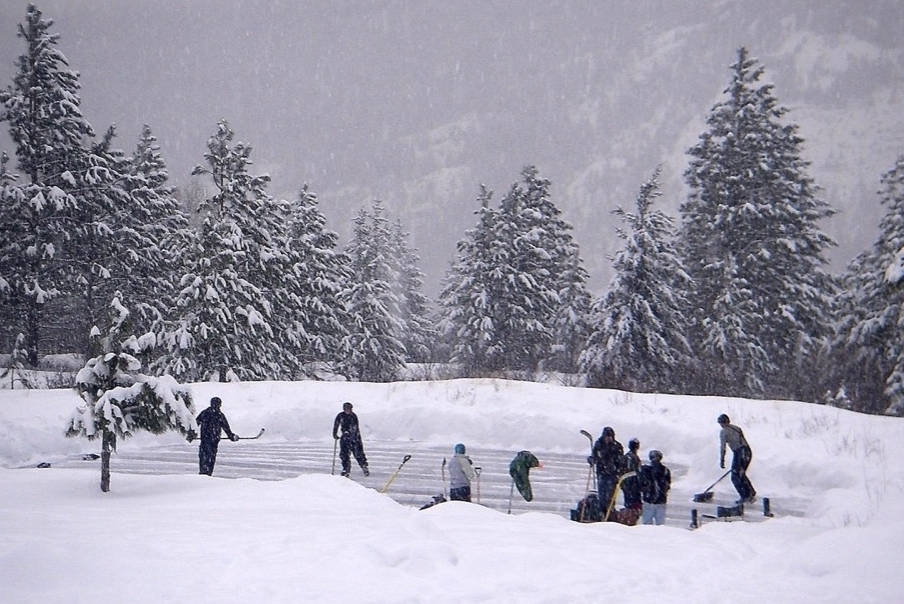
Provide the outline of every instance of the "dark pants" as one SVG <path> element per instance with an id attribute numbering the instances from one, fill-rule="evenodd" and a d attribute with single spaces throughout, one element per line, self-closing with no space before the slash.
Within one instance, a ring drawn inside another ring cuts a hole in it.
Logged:
<path id="1" fill-rule="evenodd" d="M 741 499 L 745 500 L 755 495 L 756 492 L 746 474 L 747 469 L 752 459 L 752 454 L 751 449 L 747 446 L 742 446 L 733 452 L 733 457 L 731 469 L 731 479 L 733 484 Z"/>
<path id="2" fill-rule="evenodd" d="M 630 477 L 623 480 L 621 489 L 623 494 L 625 508 L 632 508 L 636 507 L 639 509 L 642 505 L 642 503 L 639 478 L 635 477 Z"/>
<path id="3" fill-rule="evenodd" d="M 615 490 L 616 485 L 618 480 L 617 476 L 611 475 L 597 474 L 599 500 L 603 515 L 605 515 Z"/>
<path id="4" fill-rule="evenodd" d="M 450 488 L 450 500 L 457 501 L 462 501 L 471 502 L 471 491 L 470 486 L 462 486 L 464 487 Z"/>
<path id="5" fill-rule="evenodd" d="M 214 440 L 201 440 L 199 448 L 199 474 L 212 475 L 216 459 L 219 439 Z"/>
<path id="6" fill-rule="evenodd" d="M 342 437 L 340 440 L 340 458 L 342 465 L 342 474 L 347 476 L 350 472 L 351 466 L 350 456 L 353 454 L 357 462 L 364 471 L 368 473 L 368 463 L 364 451 L 362 442 L 360 438 L 352 438 Z"/>

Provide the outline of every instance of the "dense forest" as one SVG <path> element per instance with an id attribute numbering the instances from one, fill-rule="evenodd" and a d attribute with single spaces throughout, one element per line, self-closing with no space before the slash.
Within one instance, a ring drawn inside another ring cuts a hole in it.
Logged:
<path id="1" fill-rule="evenodd" d="M 150 125 L 145 127 L 130 153 L 117 147 L 114 127 L 98 133 L 82 113 L 79 78 L 60 49 L 53 22 L 32 5 L 18 28 L 23 47 L 14 79 L 0 94 L 0 114 L 16 149 L 0 159 L 0 345 L 8 371 L 36 366 L 42 354 L 76 351 L 89 358 L 126 345 L 150 374 L 183 381 L 305 379 L 329 373 L 363 381 L 391 381 L 411 364 L 442 364 L 446 376 L 533 376 L 542 371 L 573 377 L 575 384 L 632 391 L 722 395 L 821 402 L 872 413 L 904 414 L 904 157 L 877 179 L 884 213 L 873 247 L 856 256 L 842 276 L 827 273 L 826 252 L 834 242 L 820 230 L 820 221 L 832 215 L 800 152 L 804 139 L 764 76 L 764 67 L 742 47 L 730 62 L 728 82 L 688 156 L 684 177 L 690 193 L 675 218 L 660 211 L 659 158 L 650 158 L 650 178 L 639 184 L 636 198 L 614 212 L 623 246 L 611 260 L 615 276 L 604 296 L 593 298 L 579 248 L 551 193 L 551 184 L 530 161 L 502 196 L 475 183 L 474 226 L 462 235 L 436 302 L 423 296 L 423 274 L 403 223 L 391 217 L 391 200 L 375 200 L 356 215 L 350 240 L 343 247 L 319 208 L 317 195 L 301 182 L 292 201 L 272 197 L 269 176 L 255 173 L 250 145 L 239 140 L 227 120 L 216 123 L 194 173 L 205 187 L 196 201 L 169 184 L 167 167 Z"/>

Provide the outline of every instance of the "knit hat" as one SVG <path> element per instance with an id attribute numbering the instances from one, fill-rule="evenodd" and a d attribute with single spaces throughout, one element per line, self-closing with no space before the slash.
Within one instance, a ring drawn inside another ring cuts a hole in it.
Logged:
<path id="1" fill-rule="evenodd" d="M 615 433 L 613 428 L 608 426 L 604 427 L 604 428 L 602 432 L 602 436 L 609 436 L 614 438 L 615 437 Z"/>
<path id="2" fill-rule="evenodd" d="M 459 443 L 455 445 L 454 449 L 454 453 L 457 454 L 465 454 L 466 450 L 465 445 L 461 443 Z"/>
<path id="3" fill-rule="evenodd" d="M 658 450 L 651 450 L 649 453 L 649 459 L 652 461 L 661 461 L 663 457 L 663 454 Z"/>
<path id="4" fill-rule="evenodd" d="M 222 403 L 222 401 L 218 396 L 217 398 L 216 396 L 211 398 L 210 402 L 211 406 L 216 407 L 220 407 Z"/>

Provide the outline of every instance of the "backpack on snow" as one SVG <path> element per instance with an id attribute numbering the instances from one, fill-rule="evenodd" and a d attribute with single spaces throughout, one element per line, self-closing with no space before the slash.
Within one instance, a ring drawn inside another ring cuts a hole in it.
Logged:
<path id="1" fill-rule="evenodd" d="M 577 503 L 577 508 L 571 510 L 571 520 L 581 522 L 601 522 L 603 517 L 603 512 L 597 493 L 591 493 Z"/>

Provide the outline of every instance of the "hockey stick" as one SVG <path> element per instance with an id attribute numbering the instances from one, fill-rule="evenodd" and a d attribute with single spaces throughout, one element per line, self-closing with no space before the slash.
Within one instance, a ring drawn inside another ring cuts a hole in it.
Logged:
<path id="1" fill-rule="evenodd" d="M 237 440 L 249 440 L 256 439 L 260 438 L 265 431 L 265 428 L 261 428 L 257 435 L 248 437 L 238 437 Z M 227 437 L 222 437 L 221 435 L 220 440 L 231 440 Z"/>
<path id="2" fill-rule="evenodd" d="M 475 470 L 477 481 L 476 498 L 478 505 L 480 502 L 480 476 L 483 468 L 479 466 L 475 466 Z"/>
<path id="3" fill-rule="evenodd" d="M 338 442 L 339 438 L 334 438 L 334 446 L 333 451 L 331 471 L 331 475 L 334 475 L 335 471 L 336 459 Z"/>
<path id="4" fill-rule="evenodd" d="M 590 483 L 593 471 L 593 465 L 591 464 L 588 470 L 588 472 L 584 495 L 585 501 L 588 493 L 589 493 Z M 590 442 L 591 450 L 592 455 L 593 441 L 593 437 L 588 431 L 581 429 L 580 433 L 587 437 Z M 579 522 L 584 522 L 584 516 L 586 512 L 587 505 L 585 504 L 581 506 L 581 511 L 579 519 Z"/>
<path id="5" fill-rule="evenodd" d="M 508 509 L 507 513 L 511 515 L 512 506 L 513 494 L 515 483 L 514 478 L 512 478 L 512 482 L 510 491 L 510 495 L 508 505 Z"/>
<path id="6" fill-rule="evenodd" d="M 407 461 L 411 458 L 411 455 L 405 455 L 401 463 L 397 469 L 390 477 L 384 486 L 379 493 L 385 493 Z"/>

